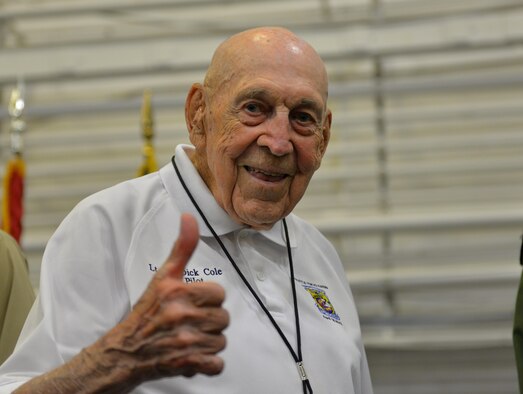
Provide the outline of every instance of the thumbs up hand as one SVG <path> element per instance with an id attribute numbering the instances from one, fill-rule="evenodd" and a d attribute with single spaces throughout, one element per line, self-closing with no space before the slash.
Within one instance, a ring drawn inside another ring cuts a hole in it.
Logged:
<path id="1" fill-rule="evenodd" d="M 181 220 L 180 234 L 167 260 L 155 275 L 142 296 L 126 319 L 116 326 L 92 346 L 84 350 L 95 355 L 103 354 L 101 367 L 113 369 L 117 366 L 123 378 L 131 386 L 135 386 L 145 381 L 175 375 L 192 376 L 198 373 L 212 375 L 220 373 L 223 368 L 223 360 L 216 354 L 225 348 L 225 338 L 222 332 L 228 324 L 229 318 L 227 311 L 221 307 L 225 296 L 224 289 L 218 284 L 210 282 L 184 283 L 183 274 L 186 265 L 196 247 L 199 237 L 197 222 L 191 215 L 183 214 Z"/>

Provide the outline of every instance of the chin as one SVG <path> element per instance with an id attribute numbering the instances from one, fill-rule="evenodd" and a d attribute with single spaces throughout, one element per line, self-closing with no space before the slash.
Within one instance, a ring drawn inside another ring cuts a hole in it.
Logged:
<path id="1" fill-rule="evenodd" d="M 265 230 L 272 228 L 274 224 L 289 214 L 294 206 L 289 200 L 288 195 L 280 196 L 276 199 L 272 200 L 266 200 L 258 198 L 250 198 L 234 193 L 226 210 L 233 219 L 242 224 L 247 225 L 254 229 Z"/>
<path id="2" fill-rule="evenodd" d="M 259 230 L 266 230 L 271 229 L 274 224 L 286 216 L 287 212 L 283 211 L 274 212 L 274 213 L 267 209 L 262 207 L 257 208 L 254 212 L 246 212 L 244 211 L 240 213 L 239 218 L 242 223 L 249 226 L 254 229 Z"/>

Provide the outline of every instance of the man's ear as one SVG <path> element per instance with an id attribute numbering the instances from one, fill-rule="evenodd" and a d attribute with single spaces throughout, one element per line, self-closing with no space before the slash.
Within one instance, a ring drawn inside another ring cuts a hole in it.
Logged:
<path id="1" fill-rule="evenodd" d="M 330 132 L 332 121 L 332 112 L 328 109 L 327 108 L 327 112 L 322 128 L 323 140 L 323 144 L 321 148 L 322 157 L 324 155 L 328 144 L 330 139 Z"/>
<path id="2" fill-rule="evenodd" d="M 204 89 L 202 85 L 198 83 L 194 83 L 188 93 L 185 104 L 185 117 L 190 139 L 193 145 L 197 145 L 198 139 L 203 137 L 205 133 L 203 120 L 204 116 L 205 102 Z"/>

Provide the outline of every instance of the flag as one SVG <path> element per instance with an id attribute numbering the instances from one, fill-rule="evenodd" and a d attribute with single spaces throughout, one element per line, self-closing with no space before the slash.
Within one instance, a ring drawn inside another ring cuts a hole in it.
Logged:
<path id="1" fill-rule="evenodd" d="M 142 147 L 143 162 L 137 172 L 137 176 L 142 176 L 158 170 L 154 147 L 152 142 L 154 135 L 151 96 L 149 90 L 144 92 L 141 114 L 142 126 L 142 133 L 144 141 L 143 148 Z"/>
<path id="2" fill-rule="evenodd" d="M 2 217 L 2 229 L 11 235 L 19 242 L 21 237 L 22 229 L 23 205 L 24 189 L 25 167 L 25 163 L 20 154 L 15 154 L 7 164 L 3 182 Z"/>
<path id="3" fill-rule="evenodd" d="M 22 115 L 25 107 L 24 92 L 25 91 L 23 81 L 19 80 L 17 87 L 11 93 L 8 108 L 9 114 L 11 118 L 10 126 L 10 135 L 12 156 L 7 163 L 3 180 L 2 221 L 2 229 L 8 233 L 20 243 L 22 231 L 23 205 L 24 191 L 25 163 L 22 156 L 22 133 L 25 129 L 26 125 Z"/>

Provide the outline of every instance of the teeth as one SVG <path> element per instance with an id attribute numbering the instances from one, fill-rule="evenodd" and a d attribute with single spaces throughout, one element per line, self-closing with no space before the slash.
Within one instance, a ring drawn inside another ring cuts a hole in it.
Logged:
<path id="1" fill-rule="evenodd" d="M 254 170 L 255 172 L 263 174 L 269 176 L 278 176 L 281 174 L 275 174 L 266 172 L 259 170 Z"/>
<path id="2" fill-rule="evenodd" d="M 283 175 L 284 174 L 272 173 L 266 172 L 258 169 L 254 169 L 254 168 L 246 166 L 246 169 L 250 172 L 258 173 L 262 174 L 266 176 L 278 177 Z"/>

